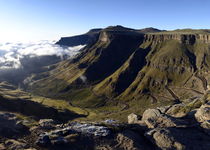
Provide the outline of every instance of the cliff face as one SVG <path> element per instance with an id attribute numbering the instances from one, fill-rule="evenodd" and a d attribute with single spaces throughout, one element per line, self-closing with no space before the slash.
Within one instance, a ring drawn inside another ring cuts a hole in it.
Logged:
<path id="1" fill-rule="evenodd" d="M 181 43 L 186 44 L 195 44 L 196 40 L 197 41 L 204 43 L 210 43 L 210 35 L 206 34 L 181 34 L 173 33 L 169 34 L 168 33 L 164 34 L 146 34 L 145 37 L 145 41 L 151 41 L 155 43 L 158 43 L 163 42 L 167 40 L 177 40 Z"/>
<path id="2" fill-rule="evenodd" d="M 96 41 L 99 35 L 99 32 L 102 30 L 100 29 L 93 29 L 91 30 L 85 34 L 69 37 L 63 37 L 57 42 L 55 43 L 62 46 L 70 46 L 85 45 L 93 43 Z"/>
<path id="3" fill-rule="evenodd" d="M 210 80 L 209 74 L 210 60 L 210 42 L 209 34 L 194 32 L 188 33 L 180 31 L 176 32 L 143 33 L 138 30 L 134 30 L 118 26 L 116 27 L 111 27 L 101 30 L 96 41 L 85 48 L 82 53 L 72 60 L 65 61 L 59 64 L 56 68 L 49 72 L 46 72 L 40 76 L 45 78 L 40 78 L 32 83 L 30 87 L 34 92 L 44 95 L 67 99 L 79 106 L 81 105 L 85 107 L 110 105 L 113 106 L 122 107 L 127 111 L 134 109 L 141 111 L 145 108 L 156 105 L 166 104 L 178 101 L 182 101 L 189 97 L 198 97 L 204 93 Z M 80 99 L 75 98 L 75 90 Z M 138 108 L 136 104 L 139 104 Z"/>
<path id="4" fill-rule="evenodd" d="M 208 34 L 209 35 L 199 34 L 197 37 L 198 39 L 205 43 L 210 43 L 210 35 Z"/>

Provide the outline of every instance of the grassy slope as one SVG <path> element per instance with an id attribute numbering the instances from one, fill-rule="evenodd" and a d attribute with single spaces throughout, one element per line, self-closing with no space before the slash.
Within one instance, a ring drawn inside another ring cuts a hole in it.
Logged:
<path id="1" fill-rule="evenodd" d="M 193 45 L 184 44 L 174 40 L 169 40 L 159 43 L 154 43 L 151 41 L 145 41 L 129 52 L 121 65 L 115 68 L 105 75 L 102 72 L 107 69 L 103 65 L 112 60 L 111 55 L 114 58 L 119 55 L 121 48 L 117 49 L 119 45 L 110 45 L 111 43 L 98 42 L 77 58 L 79 59 L 72 62 L 64 62 L 54 70 L 49 73 L 49 77 L 39 80 L 33 84 L 36 93 L 45 95 L 55 99 L 67 99 L 74 107 L 91 112 L 89 119 L 108 118 L 118 118 L 125 121 L 125 116 L 132 112 L 142 113 L 145 108 L 164 105 L 172 103 L 174 98 L 166 88 L 166 84 L 170 89 L 174 86 L 182 87 L 187 86 L 196 90 L 199 90 L 200 86 L 194 87 L 189 86 L 201 81 L 194 77 L 196 72 L 204 72 L 208 70 L 210 63 L 209 45 L 198 41 Z M 168 34 L 177 33 L 184 34 L 205 33 L 209 31 L 204 31 L 178 30 L 180 31 L 164 32 L 159 32 L 154 34 Z M 90 78 L 90 83 L 82 83 L 79 77 L 83 75 L 87 75 L 88 79 L 91 74 L 97 75 L 99 77 Z M 142 63 L 140 59 L 145 59 L 143 67 L 139 67 L 136 72 L 132 72 L 136 65 L 131 63 L 135 60 L 140 63 Z M 142 58 L 141 55 L 136 55 L 138 51 L 149 50 L 145 58 Z M 119 90 L 118 85 L 122 85 L 126 88 Z M 114 50 L 119 51 L 119 54 L 113 55 Z M 190 93 L 183 98 L 187 98 L 191 96 Z M 180 92 L 177 90 L 176 94 L 180 96 Z M 54 105 L 60 105 L 53 100 Z M 158 101 L 153 102 L 155 96 Z M 46 99 L 46 103 L 50 103 L 52 102 Z M 129 105 L 125 108 L 124 110 L 125 105 Z M 192 75 L 194 78 L 190 79 Z M 60 100 L 59 103 L 63 104 Z M 154 97 L 150 96 L 153 94 Z"/>

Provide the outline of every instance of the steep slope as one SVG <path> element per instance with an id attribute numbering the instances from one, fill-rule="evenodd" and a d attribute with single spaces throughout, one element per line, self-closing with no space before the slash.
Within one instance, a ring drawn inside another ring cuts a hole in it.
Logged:
<path id="1" fill-rule="evenodd" d="M 55 43 L 62 46 L 70 46 L 85 45 L 92 43 L 94 43 L 97 39 L 99 35 L 99 32 L 103 29 L 93 29 L 91 30 L 85 34 L 69 37 L 63 37 L 57 42 Z"/>
<path id="2" fill-rule="evenodd" d="M 69 61 L 62 62 L 56 69 L 48 73 L 52 75 L 48 78 L 42 79 L 41 82 L 34 83 L 35 86 L 41 86 L 50 87 L 46 85 L 49 83 L 50 85 L 55 84 L 58 82 L 66 83 L 66 86 L 59 86 L 58 89 L 52 87 L 52 90 L 57 90 L 57 92 L 62 91 L 66 91 L 66 88 L 71 88 L 67 86 L 70 84 L 73 85 L 77 85 L 92 84 L 101 81 L 110 75 L 124 63 L 134 51 L 138 47 L 139 43 L 143 42 L 143 35 L 134 31 L 131 31 L 125 28 L 117 30 L 111 28 L 107 28 L 100 32 L 99 40 L 93 45 L 85 50 L 78 56 L 74 59 L 69 62 Z M 47 90 L 46 93 L 50 93 Z M 34 88 L 37 89 L 39 88 Z"/>
<path id="3" fill-rule="evenodd" d="M 98 108 L 102 106 L 118 106 L 117 111 L 121 110 L 125 114 L 129 113 L 133 108 L 140 113 L 148 107 L 153 107 L 182 101 L 190 97 L 199 97 L 206 91 L 210 78 L 208 75 L 210 62 L 210 35 L 208 30 L 189 30 L 167 31 L 162 32 L 151 29 L 154 33 L 149 32 L 145 33 L 132 29 L 119 26 L 110 27 L 101 30 L 97 41 L 93 44 L 88 45 L 85 50 L 72 60 L 62 62 L 53 70 L 37 76 L 30 85 L 28 89 L 38 94 L 46 96 L 63 98 L 70 101 L 77 106 L 92 108 Z"/>

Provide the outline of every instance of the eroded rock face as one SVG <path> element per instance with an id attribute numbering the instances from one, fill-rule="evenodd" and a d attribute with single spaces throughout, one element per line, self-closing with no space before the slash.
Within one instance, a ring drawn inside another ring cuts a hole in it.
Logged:
<path id="1" fill-rule="evenodd" d="M 166 108 L 168 107 L 162 107 L 164 108 L 150 109 L 146 110 L 143 114 L 142 121 L 144 121 L 148 128 L 165 127 L 177 127 L 186 126 L 188 123 L 185 121 L 178 118 L 173 118 L 175 117 L 166 114 L 167 109 Z"/>
<path id="2" fill-rule="evenodd" d="M 70 144 L 69 143 L 70 137 L 75 137 L 76 133 L 77 135 L 81 134 L 87 136 L 104 137 L 108 136 L 111 132 L 107 127 L 103 126 L 98 126 L 91 124 L 82 123 L 74 122 L 76 123 L 72 123 L 65 126 L 67 127 L 58 127 L 58 128 L 48 132 L 41 133 L 38 138 L 36 143 L 41 146 L 60 145 Z"/>
<path id="3" fill-rule="evenodd" d="M 210 145 L 209 141 L 210 137 L 210 104 L 206 103 L 202 105 L 197 105 L 197 109 L 191 104 L 197 104 L 193 101 L 189 101 L 188 103 L 183 103 L 171 105 L 172 106 L 159 107 L 155 109 L 148 109 L 144 112 L 141 120 L 134 121 L 141 125 L 143 124 L 139 122 L 144 122 L 148 128 L 145 130 L 145 137 L 157 147 L 157 149 L 170 150 L 209 150 Z M 191 110 L 181 117 L 178 115 L 180 110 L 184 109 L 189 109 Z"/>
<path id="4" fill-rule="evenodd" d="M 163 41 L 170 40 L 176 40 L 180 41 L 180 43 L 190 44 L 194 44 L 197 41 L 199 41 L 203 43 L 210 43 L 210 35 L 206 34 L 177 34 L 179 33 L 175 34 L 175 33 L 173 34 L 146 34 L 145 37 L 145 41 L 152 41 L 156 43 L 165 42 Z"/>

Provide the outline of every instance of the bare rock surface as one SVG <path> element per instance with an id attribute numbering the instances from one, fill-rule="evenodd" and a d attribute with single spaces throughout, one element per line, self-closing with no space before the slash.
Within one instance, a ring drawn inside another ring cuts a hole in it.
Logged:
<path id="1" fill-rule="evenodd" d="M 197 112 L 195 114 L 195 119 L 196 117 L 197 121 L 201 122 L 208 121 L 210 120 L 210 103 L 208 103 L 203 105 L 197 110 Z"/>

